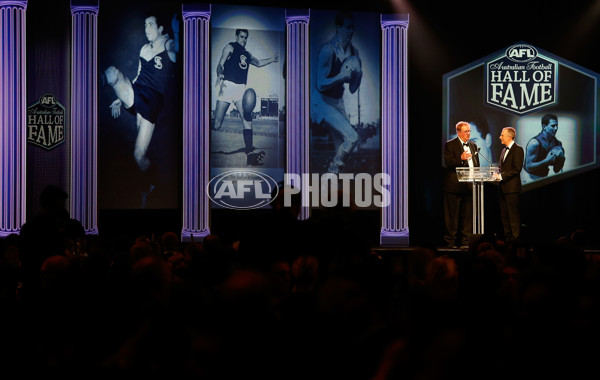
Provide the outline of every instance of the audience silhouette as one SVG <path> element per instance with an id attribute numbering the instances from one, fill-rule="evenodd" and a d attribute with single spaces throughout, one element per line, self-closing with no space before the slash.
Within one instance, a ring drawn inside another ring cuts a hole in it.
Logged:
<path id="1" fill-rule="evenodd" d="M 599 350 L 595 344 L 600 336 L 600 267 L 597 253 L 585 250 L 585 231 L 577 229 L 571 236 L 532 246 L 523 242 L 507 244 L 493 235 L 478 236 L 470 242 L 469 250 L 449 251 L 425 246 L 388 252 L 369 247 L 353 222 L 353 210 L 331 210 L 302 222 L 296 220 L 297 213 L 278 204 L 263 222 L 280 228 L 258 235 L 243 235 L 236 244 L 224 244 L 217 235 L 210 235 L 200 242 L 181 243 L 173 231 L 164 232 L 158 241 L 143 235 L 126 242 L 102 236 L 85 236 L 80 225 L 65 214 L 65 193 L 52 188 L 45 195 L 42 214 L 24 225 L 21 233 L 2 240 L 0 256 L 2 322 L 2 358 L 7 361 L 5 368 L 27 373 L 42 370 L 49 374 L 116 376 L 143 375 L 213 379 L 256 377 L 263 379 L 386 379 L 523 378 L 564 375 L 574 378 L 592 371 Z M 334 229 L 336 234 L 324 234 L 324 225 Z"/>

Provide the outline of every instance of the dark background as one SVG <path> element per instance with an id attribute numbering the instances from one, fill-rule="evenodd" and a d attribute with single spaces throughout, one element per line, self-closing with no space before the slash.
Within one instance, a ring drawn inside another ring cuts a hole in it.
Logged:
<path id="1" fill-rule="evenodd" d="M 26 15 L 27 28 L 26 39 L 27 108 L 39 101 L 41 96 L 51 93 L 55 98 L 65 109 L 65 141 L 50 151 L 27 142 L 26 204 L 26 219 L 30 219 L 36 216 L 40 211 L 39 198 L 43 189 L 49 184 L 54 184 L 68 190 L 70 173 L 69 161 L 70 149 L 70 49 L 71 27 L 69 6 L 68 2 L 53 4 L 49 2 L 34 1 L 28 8 Z M 47 14 L 54 14 L 51 19 Z"/>
<path id="2" fill-rule="evenodd" d="M 408 188 L 410 245 L 441 245 L 443 219 L 442 200 L 442 182 L 443 176 L 441 143 L 442 139 L 442 78 L 444 74 L 518 42 L 523 41 L 595 72 L 600 71 L 599 55 L 596 48 L 600 41 L 600 6 L 592 7 L 593 1 L 566 2 L 546 1 L 526 1 L 495 3 L 472 1 L 437 2 L 413 1 L 408 6 L 406 1 L 395 1 L 399 6 L 395 7 L 392 2 L 380 0 L 348 4 L 310 0 L 286 2 L 285 6 L 302 8 L 333 9 L 387 13 L 409 13 L 408 44 L 409 190 Z M 529 191 L 522 193 L 522 222 L 524 226 L 524 236 L 533 242 L 550 240 L 569 235 L 574 230 L 580 228 L 588 232 L 589 244 L 597 247 L 600 242 L 600 222 L 596 214 L 600 209 L 598 198 L 599 170 L 595 170 Z M 495 187 L 491 185 L 485 188 L 485 232 L 499 232 L 499 225 Z M 378 245 L 380 221 L 378 212 L 365 211 L 360 220 L 370 241 Z M 220 216 L 213 213 L 212 232 L 222 232 Z M 253 2 L 254 5 L 281 6 L 280 2 L 270 1 Z M 252 218 L 248 216 L 237 214 L 239 218 Z"/>
<path id="3" fill-rule="evenodd" d="M 357 12 L 408 13 L 410 17 L 408 32 L 409 173 L 409 225 L 411 245 L 427 245 L 440 243 L 442 230 L 442 153 L 440 148 L 442 137 L 442 77 L 446 73 L 519 41 L 523 41 L 590 70 L 599 72 L 600 6 L 593 7 L 591 0 L 573 2 L 533 1 L 501 2 L 456 1 L 444 3 L 414 0 L 410 3 L 398 0 L 396 8 L 390 1 L 376 0 L 360 3 L 341 3 L 332 0 L 280 1 L 256 0 L 242 5 L 336 10 L 342 8 Z M 522 215 L 526 236 L 533 240 L 542 239 L 547 240 L 569 235 L 576 228 L 586 229 L 592 246 L 599 246 L 600 221 L 596 215 L 600 208 L 598 198 L 599 169 L 590 171 L 522 194 Z M 132 233 L 160 233 L 166 230 L 181 231 L 181 211 L 177 209 L 134 211 L 105 210 L 99 209 L 99 229 L 101 234 L 126 230 Z M 211 232 L 222 234 L 224 238 L 234 240 L 237 233 L 258 217 L 254 212 L 244 211 L 213 210 L 211 214 Z M 373 244 L 378 244 L 380 223 L 379 212 L 365 211 L 364 216 L 358 219 L 364 224 L 365 234 Z M 486 231 L 495 232 L 498 227 L 497 207 L 494 189 L 486 188 Z M 100 13 L 103 6 L 115 0 L 100 0 Z M 240 1 L 219 1 L 214 3 L 240 4 Z M 29 10 L 41 1 L 29 1 Z M 35 23 L 36 19 L 28 19 L 28 23 Z M 28 43 L 31 36 L 28 26 Z"/>

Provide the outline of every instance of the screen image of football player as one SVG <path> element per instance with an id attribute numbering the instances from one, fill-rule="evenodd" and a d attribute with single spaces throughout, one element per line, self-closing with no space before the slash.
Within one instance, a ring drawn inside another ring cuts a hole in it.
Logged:
<path id="1" fill-rule="evenodd" d="M 232 102 L 238 110 L 243 126 L 243 136 L 248 166 L 260 165 L 265 155 L 264 151 L 255 152 L 253 144 L 252 113 L 256 103 L 256 94 L 254 90 L 246 87 L 250 65 L 257 67 L 262 67 L 278 61 L 279 57 L 277 52 L 270 58 L 258 59 L 245 49 L 249 36 L 249 31 L 245 29 L 236 29 L 234 41 L 224 45 L 216 70 L 217 79 L 215 84 L 218 89 L 218 95 L 214 116 L 213 129 L 217 130 L 221 128 L 224 118 Z"/>
<path id="2" fill-rule="evenodd" d="M 350 93 L 354 93 L 360 88 L 363 72 L 358 49 L 352 43 L 354 32 L 354 18 L 352 12 L 338 12 L 335 18 L 335 34 L 330 40 L 322 45 L 318 53 L 317 64 L 316 85 L 312 92 L 311 116 L 314 123 L 325 126 L 336 137 L 335 152 L 329 164 L 327 171 L 331 173 L 340 173 L 344 168 L 350 155 L 354 152 L 359 140 L 359 135 L 357 131 L 351 124 L 347 114 L 343 96 L 346 83 Z"/>
<path id="3" fill-rule="evenodd" d="M 117 119 L 121 114 L 122 107 L 136 117 L 137 136 L 134 143 L 133 155 L 139 169 L 143 172 L 148 172 L 151 166 L 147 153 L 154 131 L 156 123 L 164 105 L 164 96 L 172 77 L 179 47 L 178 41 L 179 31 L 179 23 L 176 15 L 172 18 L 171 27 L 175 37 L 171 38 L 157 16 L 147 16 L 144 21 L 144 30 L 147 41 L 140 49 L 137 76 L 132 80 L 128 79 L 116 66 L 110 66 L 101 73 L 101 79 L 104 85 L 111 86 L 117 98 L 110 105 L 111 116 Z M 145 189 L 142 195 L 142 209 L 145 204 L 145 199 L 153 190 L 155 184 L 149 183 L 144 185 Z"/>
<path id="4" fill-rule="evenodd" d="M 561 141 L 556 138 L 556 134 L 558 130 L 558 119 L 556 115 L 551 114 L 547 114 L 542 117 L 541 122 L 542 130 L 535 136 L 530 139 L 526 146 L 525 169 L 532 179 L 538 179 L 548 176 L 551 166 L 554 173 L 558 173 L 563 169 L 565 161 L 565 152 Z"/>

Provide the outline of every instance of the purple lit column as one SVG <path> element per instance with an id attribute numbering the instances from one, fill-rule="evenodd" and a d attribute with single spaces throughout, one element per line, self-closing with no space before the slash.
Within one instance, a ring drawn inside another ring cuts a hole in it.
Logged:
<path id="1" fill-rule="evenodd" d="M 26 191 L 26 85 L 25 45 L 26 41 L 25 25 L 27 1 L 6 1 L 0 0 L 0 166 L 0 237 L 5 237 L 13 233 L 18 234 L 22 225 L 25 221 Z"/>
<path id="2" fill-rule="evenodd" d="M 209 35 L 210 5 L 206 4 L 192 5 L 183 4 L 182 9 L 184 24 L 184 65 L 183 150 L 183 223 L 181 240 L 184 242 L 201 241 L 210 234 L 209 225 L 209 199 L 205 190 L 209 179 L 209 131 L 210 127 L 209 80 Z"/>
<path id="3" fill-rule="evenodd" d="M 287 161 L 286 172 L 301 175 L 308 172 L 309 168 L 309 40 L 309 10 L 286 10 L 287 37 L 286 96 L 287 154 Z M 307 206 L 301 208 L 299 219 L 308 219 L 310 212 L 310 207 L 306 201 Z M 301 186 L 303 197 L 308 197 L 308 183 L 299 184 L 289 183 L 285 185 Z"/>
<path id="4" fill-rule="evenodd" d="M 85 1 L 72 1 L 71 5 L 72 21 L 71 116 L 71 145 L 70 193 L 69 197 L 71 217 L 81 222 L 87 234 L 98 234 L 97 223 L 97 69 L 97 28 L 98 0 L 89 0 Z"/>
<path id="5" fill-rule="evenodd" d="M 390 175 L 390 204 L 382 209 L 382 224 L 380 238 L 380 245 L 397 246 L 409 246 L 408 209 L 408 133 L 407 102 L 407 33 L 409 21 L 408 15 L 381 15 L 382 39 L 382 172 Z"/>

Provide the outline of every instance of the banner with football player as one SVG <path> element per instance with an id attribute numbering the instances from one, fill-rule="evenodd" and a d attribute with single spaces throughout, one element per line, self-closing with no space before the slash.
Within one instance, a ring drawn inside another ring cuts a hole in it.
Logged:
<path id="1" fill-rule="evenodd" d="M 286 156 L 285 109 L 285 80 L 283 76 L 286 38 L 285 29 L 285 10 L 281 8 L 265 8 L 224 5 L 214 5 L 211 12 L 211 39 L 210 64 L 211 90 L 210 179 L 220 178 L 231 171 L 243 176 L 259 172 L 277 183 L 282 182 Z M 238 194 L 235 186 L 227 190 L 211 192 L 210 196 L 222 199 L 232 199 L 236 201 L 236 206 L 242 209 L 246 207 L 255 208 L 256 204 L 245 204 L 244 194 Z M 220 202 L 212 202 L 211 207 L 220 208 Z"/>
<path id="2" fill-rule="evenodd" d="M 380 110 L 380 38 L 381 31 L 379 14 L 316 10 L 311 12 L 310 25 L 310 83 L 311 97 L 310 114 L 311 118 L 310 165 L 311 173 L 367 173 L 372 175 L 380 171 L 380 129 L 381 125 Z"/>

